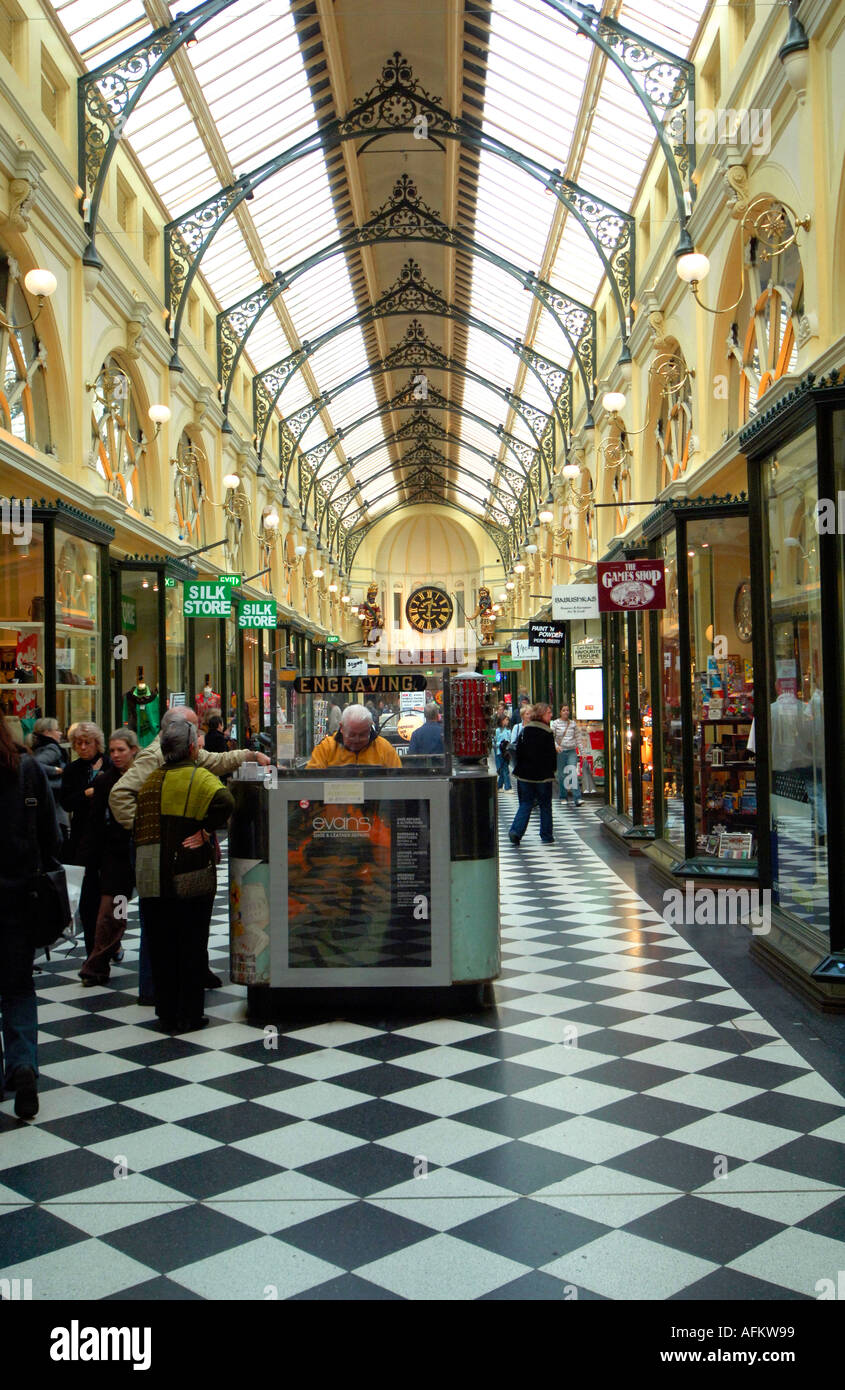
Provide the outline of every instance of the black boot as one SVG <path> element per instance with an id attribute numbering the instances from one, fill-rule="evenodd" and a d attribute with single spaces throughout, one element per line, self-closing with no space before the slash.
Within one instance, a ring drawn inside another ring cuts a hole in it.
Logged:
<path id="1" fill-rule="evenodd" d="M 20 1119 L 27 1120 L 33 1119 L 37 1115 L 39 1107 L 36 1076 L 34 1070 L 29 1067 L 19 1067 L 14 1074 L 13 1081 L 15 1089 L 15 1103 L 14 1108 L 16 1116 Z"/>

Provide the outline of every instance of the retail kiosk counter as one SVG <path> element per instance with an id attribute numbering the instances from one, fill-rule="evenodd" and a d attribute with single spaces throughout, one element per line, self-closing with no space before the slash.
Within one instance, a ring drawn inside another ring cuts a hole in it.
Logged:
<path id="1" fill-rule="evenodd" d="M 236 802 L 229 838 L 231 979 L 248 987 L 250 1011 L 266 1015 L 277 992 L 301 988 L 477 985 L 479 998 L 485 1000 L 500 968 L 499 912 L 495 780 L 483 765 L 463 767 L 455 763 L 455 771 L 389 770 L 375 766 L 316 771 L 269 769 L 262 781 L 235 779 L 229 784 Z"/>

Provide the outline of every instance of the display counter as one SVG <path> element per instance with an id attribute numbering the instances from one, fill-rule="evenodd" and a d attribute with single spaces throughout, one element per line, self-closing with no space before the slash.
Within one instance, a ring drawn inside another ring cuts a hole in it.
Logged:
<path id="1" fill-rule="evenodd" d="M 478 985 L 481 997 L 500 969 L 498 876 L 495 779 L 482 764 L 428 772 L 406 766 L 400 771 L 373 766 L 310 771 L 270 769 L 263 781 L 233 779 L 230 785 L 236 803 L 229 838 L 231 980 L 247 985 L 251 1011 L 266 1013 L 276 991 L 296 988 Z"/>

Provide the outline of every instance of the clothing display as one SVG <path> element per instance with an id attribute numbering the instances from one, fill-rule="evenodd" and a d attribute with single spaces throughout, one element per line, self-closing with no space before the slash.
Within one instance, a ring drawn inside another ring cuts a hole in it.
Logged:
<path id="1" fill-rule="evenodd" d="M 142 748 L 147 747 L 157 735 L 160 727 L 160 714 L 158 690 L 151 690 L 142 680 L 124 695 L 122 717 L 124 725 L 134 731 Z"/>

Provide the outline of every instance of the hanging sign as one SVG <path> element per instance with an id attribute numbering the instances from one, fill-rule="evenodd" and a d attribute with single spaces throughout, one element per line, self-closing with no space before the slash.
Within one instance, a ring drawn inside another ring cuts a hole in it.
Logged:
<path id="1" fill-rule="evenodd" d="M 368 674 L 368 664 L 366 658 L 360 657 L 348 657 L 346 660 L 346 674 L 356 676 Z"/>
<path id="2" fill-rule="evenodd" d="M 576 584 L 574 585 L 552 585 L 552 618 L 557 621 L 581 620 L 597 617 L 599 613 L 598 589 L 596 584 Z"/>
<path id="3" fill-rule="evenodd" d="M 530 645 L 534 647 L 544 647 L 561 648 L 564 643 L 566 629 L 564 621 L 554 621 L 550 622 L 528 622 L 528 640 Z"/>
<path id="4" fill-rule="evenodd" d="M 218 581 L 231 587 L 240 587 L 242 580 L 240 574 L 218 574 Z"/>
<path id="5" fill-rule="evenodd" d="M 183 586 L 183 609 L 185 617 L 196 617 L 205 616 L 229 618 L 231 610 L 231 591 L 229 586 L 218 581 L 186 581 Z"/>
<path id="6" fill-rule="evenodd" d="M 326 638 L 326 644 L 336 644 L 340 642 L 340 637 L 337 635 L 329 634 Z"/>
<path id="7" fill-rule="evenodd" d="M 394 675 L 383 674 L 360 676 L 330 674 L 312 675 L 297 675 L 293 682 L 293 691 L 308 695 L 343 694 L 398 694 L 403 691 L 426 690 L 425 677 L 417 673 L 408 672 Z"/>
<path id="8" fill-rule="evenodd" d="M 241 629 L 276 629 L 277 607 L 275 600 L 248 600 L 238 602 L 237 626 Z"/>
<path id="9" fill-rule="evenodd" d="M 539 648 L 531 644 L 528 640 L 522 639 L 513 639 L 511 642 L 511 654 L 513 658 L 522 661 L 528 660 L 531 661 L 539 659 Z"/>
<path id="10" fill-rule="evenodd" d="M 617 562 L 598 562 L 597 569 L 599 611 L 606 612 L 666 609 L 664 561 L 656 559 L 637 559 Z"/>
<path id="11" fill-rule="evenodd" d="M 600 641 L 586 641 L 574 645 L 572 651 L 572 664 L 574 668 L 598 667 L 602 665 L 602 645 Z"/>
<path id="12" fill-rule="evenodd" d="M 503 655 L 499 655 L 498 660 L 499 670 L 504 671 L 508 670 L 521 671 L 523 667 L 522 660 L 517 659 Z"/>

